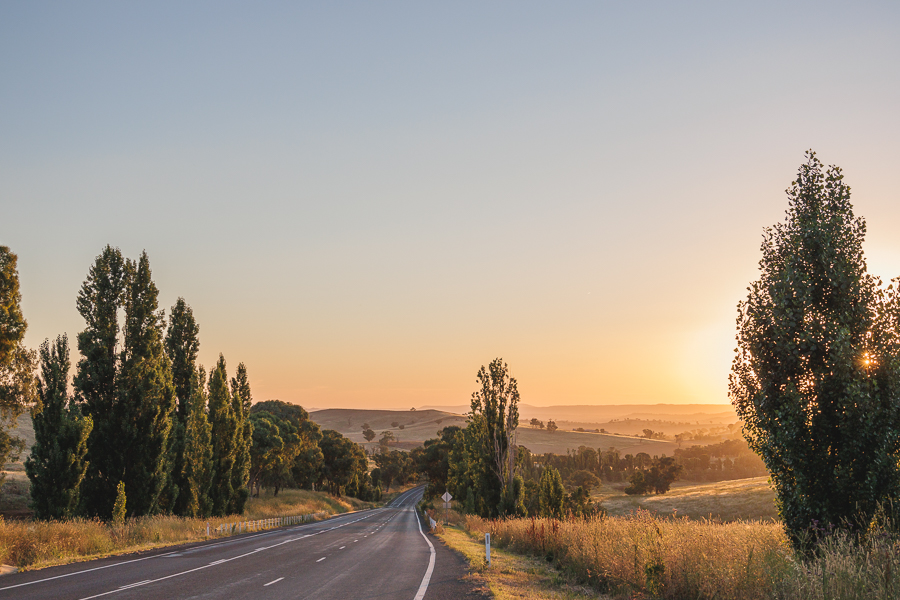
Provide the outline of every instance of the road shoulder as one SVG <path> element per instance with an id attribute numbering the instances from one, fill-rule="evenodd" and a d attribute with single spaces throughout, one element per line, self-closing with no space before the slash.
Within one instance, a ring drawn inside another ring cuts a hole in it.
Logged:
<path id="1" fill-rule="evenodd" d="M 453 554 L 461 557 L 467 567 L 466 579 L 479 587 L 485 595 L 504 600 L 514 598 L 527 598 L 531 600 L 594 600 L 608 598 L 590 589 L 572 582 L 562 573 L 540 558 L 512 553 L 498 548 L 491 548 L 491 566 L 485 565 L 485 549 L 483 540 L 477 540 L 457 527 L 449 526 L 436 536 L 443 542 L 439 546 L 452 550 Z"/>

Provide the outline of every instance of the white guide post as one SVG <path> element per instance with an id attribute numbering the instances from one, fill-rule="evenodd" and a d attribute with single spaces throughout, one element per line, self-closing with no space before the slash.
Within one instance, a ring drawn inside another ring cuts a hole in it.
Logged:
<path id="1" fill-rule="evenodd" d="M 485 541 L 486 561 L 487 565 L 491 565 L 490 548 L 490 533 L 486 531 L 485 536 Z"/>

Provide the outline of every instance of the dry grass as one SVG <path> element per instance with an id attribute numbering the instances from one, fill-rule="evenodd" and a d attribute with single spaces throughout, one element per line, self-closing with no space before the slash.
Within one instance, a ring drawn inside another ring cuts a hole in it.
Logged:
<path id="1" fill-rule="evenodd" d="M 206 539 L 207 523 L 214 533 L 219 526 L 241 522 L 323 512 L 329 514 L 342 513 L 372 505 L 353 499 L 334 499 L 323 493 L 298 490 L 283 490 L 277 497 L 265 496 L 249 501 L 244 515 L 221 518 L 197 519 L 167 516 L 134 518 L 119 526 L 109 525 L 97 520 L 76 519 L 68 521 L 17 521 L 0 519 L 0 563 L 10 564 L 21 568 L 35 568 L 108 555 L 202 540 Z"/>
<path id="2" fill-rule="evenodd" d="M 785 536 L 779 524 L 761 522 L 719 523 L 686 519 L 659 519 L 644 510 L 631 516 L 583 521 L 559 521 L 548 519 L 525 519 L 490 521 L 469 517 L 466 524 L 468 530 L 480 534 L 490 532 L 495 545 L 517 552 L 546 558 L 578 579 L 601 591 L 620 596 L 638 593 L 670 599 L 770 599 L 792 567 L 793 559 Z"/>
<path id="3" fill-rule="evenodd" d="M 525 598 L 532 600 L 579 600 L 598 599 L 596 593 L 577 584 L 545 561 L 531 556 L 520 555 L 493 548 L 491 566 L 485 565 L 484 544 L 483 538 L 475 539 L 458 528 L 448 527 L 438 535 L 448 546 L 464 555 L 472 570 L 471 578 L 492 593 L 493 597 L 502 600 Z"/>
<path id="4" fill-rule="evenodd" d="M 744 479 L 704 483 L 676 483 L 669 492 L 663 495 L 629 496 L 624 493 L 625 484 L 610 487 L 607 483 L 594 495 L 602 504 L 610 516 L 627 516 L 639 508 L 661 515 L 725 521 L 752 520 L 778 520 L 774 501 L 775 495 L 766 476 Z"/>

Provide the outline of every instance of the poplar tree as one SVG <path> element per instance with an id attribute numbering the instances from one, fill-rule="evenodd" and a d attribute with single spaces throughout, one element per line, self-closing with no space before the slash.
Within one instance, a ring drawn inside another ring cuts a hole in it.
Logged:
<path id="1" fill-rule="evenodd" d="M 11 457 L 17 458 L 24 446 L 24 441 L 8 433 L 27 405 L 35 401 L 36 395 L 34 373 L 37 361 L 35 352 L 24 347 L 22 341 L 27 327 L 27 323 L 21 311 L 21 298 L 17 265 L 17 257 L 7 246 L 0 246 L 0 464 L 5 463 Z M 0 487 L 5 479 L 5 474 L 0 470 Z"/>
<path id="2" fill-rule="evenodd" d="M 107 245 L 97 258 L 79 292 L 76 303 L 77 309 L 86 322 L 86 329 L 78 334 L 77 343 L 82 358 L 78 362 L 74 379 L 74 389 L 83 413 L 92 419 L 93 428 L 88 440 L 88 458 L 90 462 L 81 495 L 82 513 L 106 518 L 111 515 L 124 466 L 120 449 L 118 418 L 114 411 L 118 400 L 117 385 L 118 360 L 117 345 L 119 329 L 118 318 L 124 295 L 127 274 L 125 262 L 119 249 Z"/>
<path id="3" fill-rule="evenodd" d="M 160 499 L 171 473 L 169 436 L 176 402 L 170 363 L 163 346 L 163 312 L 158 310 L 158 290 L 153 282 L 147 253 L 143 252 L 137 264 L 129 262 L 130 279 L 125 296 L 125 317 L 124 338 L 118 392 L 118 416 L 120 427 L 120 436 L 115 442 L 125 462 L 122 477 L 128 496 L 128 514 L 132 516 L 161 512 Z"/>
<path id="4" fill-rule="evenodd" d="M 87 440 L 93 425 L 90 417 L 84 417 L 69 395 L 67 387 L 70 363 L 68 339 L 65 335 L 60 335 L 51 346 L 47 339 L 40 348 L 41 376 L 38 382 L 39 401 L 32 411 L 35 440 L 29 457 L 25 463 L 26 472 L 31 482 L 31 505 L 36 519 L 64 519 L 74 516 L 77 509 L 81 487 L 86 471 Z"/>
<path id="5" fill-rule="evenodd" d="M 235 462 L 232 472 L 232 481 L 233 495 L 229 507 L 229 513 L 242 514 L 247 500 L 250 494 L 249 485 L 251 462 L 250 449 L 253 443 L 253 427 L 249 418 L 250 409 L 252 404 L 252 396 L 247 371 L 244 363 L 240 363 L 237 368 L 236 375 L 231 381 L 232 407 L 235 416 L 237 429 Z"/>
<path id="6" fill-rule="evenodd" d="M 216 366 L 211 372 L 208 385 L 209 418 L 212 436 L 212 456 L 213 474 L 209 493 L 212 515 L 221 516 L 226 515 L 234 496 L 233 478 L 238 444 L 242 433 L 239 429 L 229 390 L 225 359 L 221 354 Z"/>
<path id="7" fill-rule="evenodd" d="M 188 408 L 188 415 L 185 429 L 184 460 L 182 465 L 181 474 L 184 484 L 179 494 L 180 513 L 186 516 L 199 517 L 211 516 L 212 511 L 212 502 L 209 494 L 213 473 L 212 427 L 207 418 L 207 397 L 205 388 L 202 384 L 206 379 L 205 371 L 200 367 L 193 372 L 192 395 Z"/>
<path id="8" fill-rule="evenodd" d="M 795 548 L 806 550 L 822 531 L 835 527 L 854 527 L 865 531 L 880 508 L 900 497 L 900 301 L 896 288 L 881 289 L 880 281 L 868 274 L 862 248 L 865 232 L 865 221 L 853 215 L 849 190 L 838 167 L 824 167 L 811 151 L 788 192 L 789 205 L 785 221 L 766 231 L 762 246 L 761 277 L 749 287 L 748 298 L 738 306 L 738 343 L 730 380 L 730 396 L 742 420 L 749 445 L 761 456 L 771 474 L 780 514 Z"/>
<path id="9" fill-rule="evenodd" d="M 173 512 L 180 515 L 187 514 L 189 505 L 196 501 L 189 490 L 190 484 L 186 477 L 185 451 L 186 429 L 192 402 L 198 386 L 202 380 L 197 380 L 196 361 L 199 350 L 199 327 L 194 318 L 191 307 L 179 296 L 169 315 L 169 321 L 165 341 L 165 348 L 172 365 L 172 376 L 177 404 L 173 420 L 170 455 L 173 464 L 168 495 L 174 499 L 172 506 Z"/>

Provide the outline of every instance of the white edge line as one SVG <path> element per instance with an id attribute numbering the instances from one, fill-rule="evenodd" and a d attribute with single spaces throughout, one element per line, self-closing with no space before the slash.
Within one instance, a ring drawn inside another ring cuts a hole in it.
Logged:
<path id="1" fill-rule="evenodd" d="M 426 592 L 434 569 L 436 556 L 435 548 L 431 542 L 423 532 L 421 526 L 421 521 L 417 512 L 414 508 L 413 508 L 420 533 L 427 543 L 430 549 L 430 555 L 429 564 L 426 571 L 414 600 L 422 600 Z"/>

